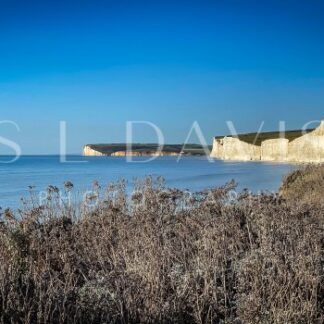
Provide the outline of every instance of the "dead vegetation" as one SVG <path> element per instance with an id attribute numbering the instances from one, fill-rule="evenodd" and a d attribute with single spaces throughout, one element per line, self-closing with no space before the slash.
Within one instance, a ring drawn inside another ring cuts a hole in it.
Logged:
<path id="1" fill-rule="evenodd" d="M 76 205 L 61 204 L 59 194 L 55 187 L 49 188 L 49 197 L 45 206 L 38 206 L 33 198 L 17 215 L 10 210 L 2 211 L 0 229 L 0 318 L 3 323 L 321 323 L 324 319 L 324 251 L 324 217 L 319 173 L 323 178 L 323 169 L 310 168 L 302 171 L 302 181 L 298 174 L 290 175 L 284 183 L 281 195 L 264 195 L 254 196 L 245 191 L 233 199 L 232 191 L 236 185 L 232 183 L 212 191 L 193 194 L 164 187 L 163 181 L 149 179 L 135 183 L 133 195 L 128 196 L 123 182 L 102 189 L 95 182 L 93 195 L 88 197 L 88 204 Z M 311 203 L 304 203 L 308 192 L 312 194 Z M 71 183 L 66 191 L 74 190 Z M 89 204 L 97 201 L 99 196 L 99 204 Z"/>
<path id="2" fill-rule="evenodd" d="M 282 195 L 289 200 L 300 204 L 302 203 L 319 205 L 320 204 L 324 204 L 324 165 L 322 164 L 320 165 L 308 165 L 293 172 L 287 175 L 284 180 L 281 190 Z"/>

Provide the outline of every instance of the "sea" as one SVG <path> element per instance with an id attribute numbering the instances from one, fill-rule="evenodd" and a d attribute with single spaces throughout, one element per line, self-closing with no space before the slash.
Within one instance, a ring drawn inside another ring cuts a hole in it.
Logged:
<path id="1" fill-rule="evenodd" d="M 232 180 L 236 181 L 238 191 L 248 189 L 256 194 L 264 191 L 277 192 L 284 176 L 296 167 L 292 164 L 252 162 L 235 162 L 212 160 L 202 156 L 194 157 L 160 157 L 150 161 L 145 157 L 132 158 L 132 162 L 123 157 L 87 157 L 72 155 L 66 157 L 66 161 L 62 161 L 60 156 L 23 156 L 11 163 L 12 157 L 0 156 L 0 208 L 21 208 L 22 201 L 30 199 L 31 190 L 34 196 L 40 195 L 51 185 L 63 190 L 65 181 L 70 181 L 73 185 L 73 189 L 81 194 L 91 189 L 95 180 L 103 188 L 122 179 L 126 180 L 126 189 L 131 191 L 135 179 L 142 179 L 148 176 L 164 178 L 166 186 L 194 192 L 222 186 Z"/>

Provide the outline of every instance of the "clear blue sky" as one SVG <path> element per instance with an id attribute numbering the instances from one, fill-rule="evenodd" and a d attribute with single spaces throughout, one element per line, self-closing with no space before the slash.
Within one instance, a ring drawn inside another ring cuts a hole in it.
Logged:
<path id="1" fill-rule="evenodd" d="M 198 121 L 207 139 L 211 141 L 212 136 L 228 133 L 226 121 L 232 120 L 240 132 L 257 130 L 261 122 L 265 121 L 264 130 L 278 129 L 278 120 L 285 120 L 289 129 L 299 128 L 307 121 L 324 117 L 324 6 L 323 1 L 170 1 L 81 1 L 12 1 L 0 2 L 0 120 L 13 120 L 21 127 L 20 134 L 11 125 L 0 125 L 0 136 L 15 140 L 21 145 L 24 154 L 57 153 L 59 149 L 58 129 L 60 119 L 68 122 L 68 152 L 78 153 L 84 143 L 125 142 L 125 121 L 130 120 L 149 120 L 160 127 L 169 143 L 180 143 L 184 141 L 194 120 Z M 143 127 L 134 130 L 136 142 L 155 142 L 151 129 Z M 6 148 L 0 147 L 0 153 L 8 153 Z"/>

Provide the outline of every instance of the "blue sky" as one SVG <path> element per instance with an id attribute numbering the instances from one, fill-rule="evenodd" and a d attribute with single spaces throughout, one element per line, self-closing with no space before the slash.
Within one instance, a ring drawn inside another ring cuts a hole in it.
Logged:
<path id="1" fill-rule="evenodd" d="M 279 120 L 285 120 L 289 129 L 301 128 L 307 121 L 323 118 L 324 113 L 324 5 L 322 1 L 99 1 L 34 1 L 12 1 L 0 4 L 0 120 L 13 120 L 20 126 L 19 134 L 12 125 L 0 124 L 0 135 L 20 144 L 24 154 L 50 154 L 59 152 L 59 120 L 68 121 L 68 153 L 79 153 L 84 143 L 125 142 L 125 121 L 132 120 L 146 120 L 157 124 L 163 132 L 168 143 L 180 143 L 185 140 L 193 122 L 198 121 L 205 136 L 210 141 L 213 136 L 228 133 L 226 121 L 231 119 L 239 132 L 256 131 L 264 120 L 264 130 L 277 129 Z M 134 134 L 136 142 L 155 142 L 154 132 L 146 127 L 137 127 Z M 0 154 L 11 152 L 8 148 L 0 146 Z"/>

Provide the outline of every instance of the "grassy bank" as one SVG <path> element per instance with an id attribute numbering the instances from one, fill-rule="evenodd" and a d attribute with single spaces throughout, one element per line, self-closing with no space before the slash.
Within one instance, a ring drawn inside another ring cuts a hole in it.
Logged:
<path id="1" fill-rule="evenodd" d="M 284 134 L 279 132 L 269 132 L 253 133 L 241 134 L 237 135 L 240 140 L 247 143 L 252 144 L 259 146 L 261 146 L 261 143 L 266 140 L 284 138 L 289 139 L 287 140 L 292 141 L 302 136 L 306 133 L 308 133 L 314 130 L 315 129 L 309 129 L 305 131 L 301 130 L 296 130 L 286 131 Z M 221 139 L 225 136 L 217 136 L 216 139 Z"/>
<path id="2" fill-rule="evenodd" d="M 287 177 L 282 187 L 281 194 L 256 196 L 243 192 L 237 196 L 233 195 L 234 182 L 213 191 L 190 195 L 186 192 L 165 188 L 162 181 L 153 181 L 149 178 L 144 181 L 135 183 L 133 196 L 127 197 L 123 181 L 104 190 L 95 182 L 93 195 L 87 201 L 94 203 L 99 195 L 100 204 L 93 207 L 61 205 L 56 187 L 48 187 L 49 199 L 44 207 L 29 203 L 17 215 L 9 210 L 2 211 L 0 227 L 0 320 L 4 323 L 137 323 L 141 322 L 152 323 L 321 323 L 324 319 L 324 250 L 323 165 L 296 171 Z M 67 183 L 66 192 L 73 191 L 72 185 Z"/>

